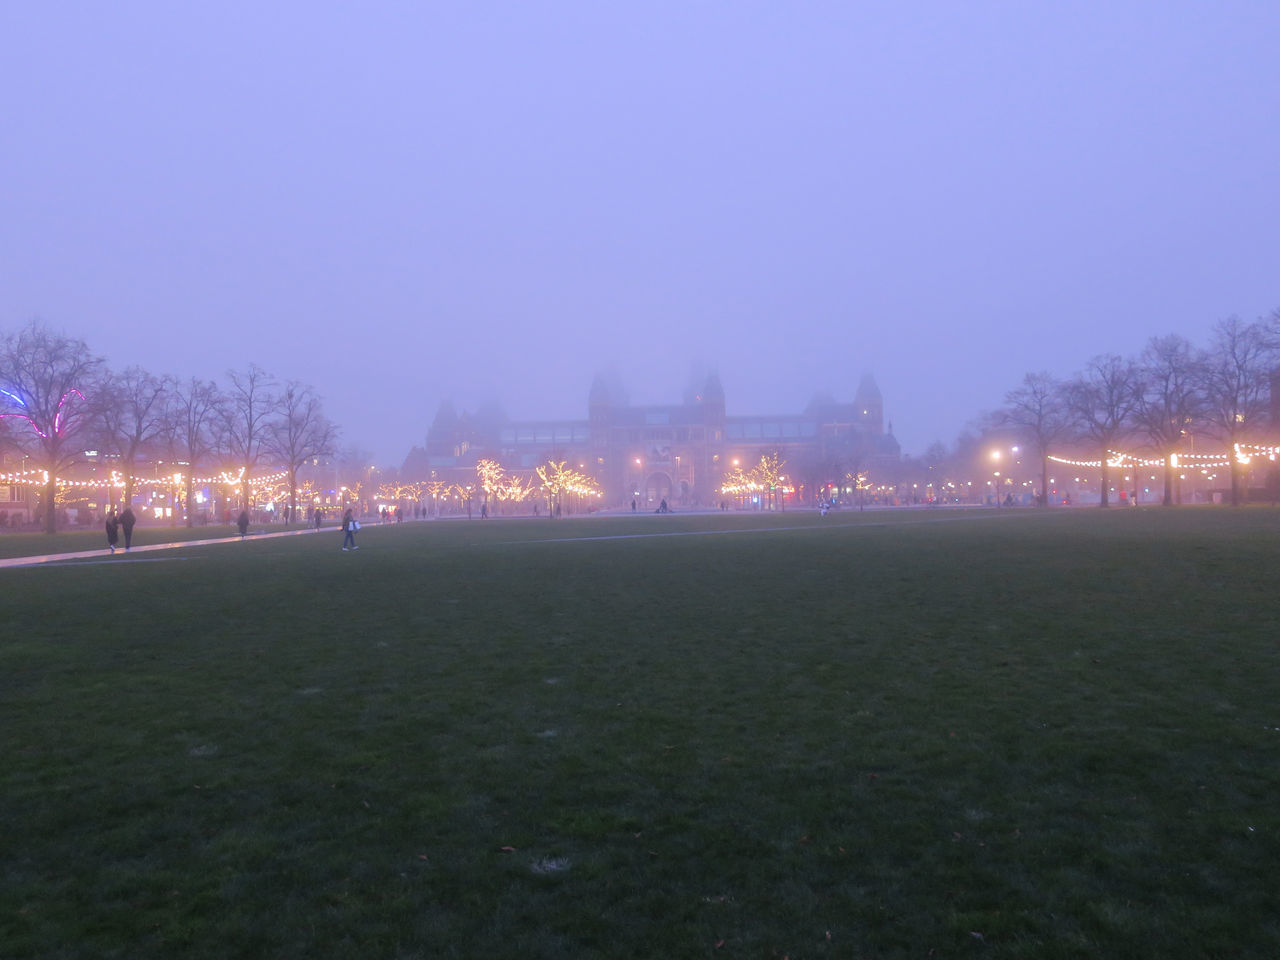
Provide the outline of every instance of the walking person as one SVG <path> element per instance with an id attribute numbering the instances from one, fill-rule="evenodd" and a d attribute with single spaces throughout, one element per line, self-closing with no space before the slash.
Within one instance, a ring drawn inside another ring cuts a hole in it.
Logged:
<path id="1" fill-rule="evenodd" d="M 351 509 L 347 509 L 344 515 L 342 523 L 342 528 L 344 535 L 342 550 L 345 551 L 359 549 L 355 542 L 354 535 L 355 531 L 359 529 L 358 521 L 355 520 Z"/>
<path id="2" fill-rule="evenodd" d="M 120 515 L 119 523 L 123 530 L 124 540 L 124 547 L 126 551 L 130 551 L 133 531 L 136 522 L 136 518 L 130 507 L 127 504 L 124 510 Z"/>
<path id="3" fill-rule="evenodd" d="M 238 516 L 236 524 L 241 538 L 244 539 L 246 536 L 250 521 L 249 515 L 247 510 L 242 510 Z"/>
<path id="4" fill-rule="evenodd" d="M 118 540 L 119 535 L 118 528 L 118 522 L 114 512 L 108 512 L 105 522 L 105 531 L 110 552 L 114 554 Z"/>
<path id="5" fill-rule="evenodd" d="M 316 531 L 320 530 L 322 522 L 323 514 L 322 510 L 317 506 L 314 511 L 314 524 Z"/>

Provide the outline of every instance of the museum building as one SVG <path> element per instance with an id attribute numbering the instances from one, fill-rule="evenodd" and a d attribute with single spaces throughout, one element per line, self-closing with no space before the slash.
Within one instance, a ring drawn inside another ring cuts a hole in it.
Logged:
<path id="1" fill-rule="evenodd" d="M 477 460 L 496 459 L 509 474 L 529 473 L 549 460 L 564 461 L 595 478 L 604 490 L 602 506 L 618 506 L 636 500 L 640 509 L 653 509 L 665 499 L 672 508 L 714 505 L 720 501 L 723 477 L 737 467 L 748 469 L 766 452 L 778 451 L 795 500 L 812 503 L 828 482 L 838 483 L 845 474 L 898 464 L 900 445 L 885 427 L 881 394 L 872 376 L 863 376 L 852 403 L 840 403 L 818 393 L 802 413 L 753 416 L 728 415 L 720 378 L 711 374 L 699 388 L 688 390 L 682 404 L 633 406 L 600 376 L 589 389 L 587 419 L 510 421 L 497 409 L 458 414 L 450 402 L 442 403 L 427 433 L 425 447 L 414 447 L 401 469 L 405 479 L 435 478 L 464 485 L 475 481 Z"/>

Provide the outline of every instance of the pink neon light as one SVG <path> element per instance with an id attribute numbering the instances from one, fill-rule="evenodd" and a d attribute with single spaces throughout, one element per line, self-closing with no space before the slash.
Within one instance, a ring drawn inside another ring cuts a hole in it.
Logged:
<path id="1" fill-rule="evenodd" d="M 78 389 L 72 388 L 63 395 L 58 404 L 53 424 L 53 430 L 55 435 L 61 436 L 61 424 L 62 408 L 73 393 L 82 400 L 86 399 Z M 29 414 L 13 413 L 0 414 L 0 419 L 7 418 L 18 418 L 26 420 L 38 436 L 44 439 L 48 439 L 48 434 L 41 430 L 34 419 Z M 13 396 L 6 391 L 6 395 Z"/>

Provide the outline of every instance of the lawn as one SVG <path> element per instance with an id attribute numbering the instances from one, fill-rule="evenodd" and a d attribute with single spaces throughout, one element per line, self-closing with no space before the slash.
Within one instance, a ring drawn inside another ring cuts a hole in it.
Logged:
<path id="1" fill-rule="evenodd" d="M 2 571 L 6 622 L 0 649 L 0 956 L 19 957 L 1280 957 L 1280 707 L 1276 573 L 1280 511 L 1156 508 L 1123 510 L 813 513 L 414 523 L 361 530 L 359 552 L 341 553 L 337 532 Z"/>

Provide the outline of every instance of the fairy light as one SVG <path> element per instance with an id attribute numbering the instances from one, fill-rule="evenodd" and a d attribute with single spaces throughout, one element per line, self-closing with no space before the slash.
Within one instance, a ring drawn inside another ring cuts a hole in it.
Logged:
<path id="1" fill-rule="evenodd" d="M 1204 454 L 1186 453 L 1170 454 L 1169 465 L 1176 469 L 1180 464 L 1198 467 L 1226 467 L 1234 461 L 1248 466 L 1254 457 L 1265 457 L 1274 460 L 1280 448 L 1264 445 L 1235 443 L 1231 453 L 1208 453 Z M 1164 466 L 1166 458 L 1143 458 L 1136 455 L 1119 451 L 1110 451 L 1106 462 L 1109 467 L 1121 468 L 1126 466 L 1145 467 Z M 1054 462 L 1077 467 L 1101 468 L 1102 460 L 1079 460 L 1049 454 L 1046 459 Z"/>
<path id="2" fill-rule="evenodd" d="M 80 488 L 96 488 L 111 487 L 119 489 L 126 486 L 126 477 L 116 469 L 105 478 L 89 479 L 76 479 L 65 477 L 57 477 L 54 482 L 57 487 Z M 11 485 L 23 485 L 42 486 L 48 483 L 48 470 L 29 470 L 0 474 L 0 483 Z M 223 484 L 239 486 L 245 471 L 241 468 L 238 474 L 233 475 L 225 471 L 216 477 L 191 478 L 193 485 Z M 172 481 L 174 485 L 181 485 L 184 476 L 181 472 L 161 477 L 142 477 L 130 475 L 127 480 L 139 486 Z M 249 482 L 251 489 L 263 489 L 279 483 L 287 477 L 287 470 L 272 474 L 250 478 Z"/>

